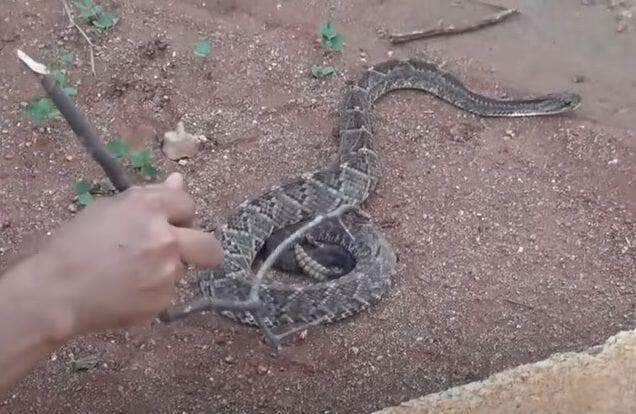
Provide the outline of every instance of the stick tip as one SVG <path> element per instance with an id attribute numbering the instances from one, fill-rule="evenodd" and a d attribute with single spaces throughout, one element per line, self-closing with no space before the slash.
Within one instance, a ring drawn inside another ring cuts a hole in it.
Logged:
<path id="1" fill-rule="evenodd" d="M 44 75 L 48 75 L 49 73 L 48 69 L 47 69 L 46 65 L 36 61 L 20 49 L 16 49 L 16 53 L 19 59 L 32 71 L 39 74 Z"/>

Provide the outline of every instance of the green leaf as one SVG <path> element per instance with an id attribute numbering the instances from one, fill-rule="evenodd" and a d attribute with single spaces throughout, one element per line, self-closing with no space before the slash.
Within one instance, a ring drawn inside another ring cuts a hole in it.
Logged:
<path id="1" fill-rule="evenodd" d="M 92 194 L 88 192 L 84 192 L 77 195 L 78 202 L 82 205 L 87 206 L 91 204 L 93 202 L 94 198 Z"/>
<path id="2" fill-rule="evenodd" d="M 76 181 L 74 186 L 75 192 L 75 194 L 79 197 L 81 194 L 90 193 L 93 187 L 93 186 L 89 181 L 81 179 Z"/>
<path id="3" fill-rule="evenodd" d="M 66 78 L 64 73 L 63 70 L 57 68 L 53 68 L 50 64 L 47 68 L 58 86 L 63 87 L 65 86 L 66 82 Z"/>
<path id="4" fill-rule="evenodd" d="M 27 104 L 25 110 L 26 114 L 35 122 L 41 122 L 49 118 L 53 118 L 59 115 L 59 112 L 54 105 L 50 98 L 35 98 Z"/>
<path id="5" fill-rule="evenodd" d="M 143 149 L 135 151 L 130 152 L 130 161 L 133 167 L 137 168 L 141 168 L 145 165 L 151 165 L 152 159 L 152 152 L 150 148 L 143 148 Z"/>
<path id="6" fill-rule="evenodd" d="M 194 45 L 194 52 L 195 56 L 203 58 L 209 55 L 211 48 L 210 43 L 204 38 L 200 38 L 198 42 Z"/>
<path id="7" fill-rule="evenodd" d="M 75 3 L 79 10 L 80 16 L 86 20 L 90 20 L 96 17 L 100 13 L 102 12 L 102 8 L 99 6 L 94 4 L 92 0 L 79 0 L 75 2 Z"/>
<path id="8" fill-rule="evenodd" d="M 159 171 L 156 167 L 147 164 L 142 166 L 141 169 L 142 174 L 148 177 L 153 178 L 159 173 Z"/>
<path id="9" fill-rule="evenodd" d="M 343 36 L 339 34 L 338 34 L 325 43 L 327 47 L 331 48 L 331 49 L 339 51 L 343 49 L 344 41 Z"/>
<path id="10" fill-rule="evenodd" d="M 107 141 L 106 147 L 109 152 L 114 156 L 119 159 L 123 159 L 129 155 L 130 149 L 129 145 L 124 141 L 118 138 L 112 138 Z"/>
<path id="11" fill-rule="evenodd" d="M 57 59 L 62 63 L 68 65 L 72 64 L 74 61 L 73 57 L 67 50 L 63 49 L 62 49 L 58 51 Z"/>
<path id="12" fill-rule="evenodd" d="M 329 75 L 335 73 L 335 68 L 332 66 L 321 66 L 313 65 L 310 67 L 310 71 L 313 76 L 317 78 L 321 78 Z"/>
<path id="13" fill-rule="evenodd" d="M 321 38 L 323 38 L 330 39 L 334 37 L 338 34 L 335 29 L 335 26 L 330 22 L 324 22 L 319 25 L 319 30 L 318 32 Z"/>
<path id="14" fill-rule="evenodd" d="M 318 32 L 320 37 L 320 41 L 321 45 L 325 46 L 333 50 L 342 50 L 344 43 L 344 39 L 342 35 L 336 31 L 335 26 L 330 22 L 320 23 Z"/>
<path id="15" fill-rule="evenodd" d="M 91 23 L 97 28 L 102 30 L 106 30 L 110 29 L 115 26 L 119 19 L 116 17 L 106 12 L 102 12 L 97 15 L 95 19 L 93 19 Z"/>
<path id="16" fill-rule="evenodd" d="M 67 86 L 63 88 L 62 88 L 64 93 L 69 96 L 73 96 L 77 95 L 77 89 L 73 87 Z"/>
<path id="17" fill-rule="evenodd" d="M 91 0 L 77 0 L 75 3 L 79 10 L 79 13 L 82 18 L 94 26 L 98 32 L 110 29 L 115 26 L 119 19 L 115 16 L 105 11 L 101 6 L 97 5 Z"/>

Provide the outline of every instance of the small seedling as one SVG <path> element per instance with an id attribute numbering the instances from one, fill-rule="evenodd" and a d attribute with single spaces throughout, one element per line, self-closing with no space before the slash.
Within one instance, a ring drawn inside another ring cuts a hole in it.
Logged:
<path id="1" fill-rule="evenodd" d="M 132 150 L 126 142 L 118 138 L 111 138 L 106 145 L 108 151 L 115 157 L 121 161 L 129 161 L 131 166 L 147 178 L 154 178 L 160 171 L 152 164 L 153 160 L 152 150 L 148 147 L 137 150 Z"/>
<path id="2" fill-rule="evenodd" d="M 74 60 L 72 55 L 71 54 L 71 53 L 64 49 L 60 49 L 57 55 L 57 59 L 61 64 L 65 65 L 69 65 L 73 64 Z"/>
<path id="3" fill-rule="evenodd" d="M 91 0 L 79 0 L 75 2 L 81 17 L 95 28 L 98 32 L 102 32 L 111 29 L 115 26 L 119 19 L 115 16 L 107 12 L 100 6 L 96 4 Z"/>
<path id="4" fill-rule="evenodd" d="M 323 66 L 311 65 L 310 70 L 311 74 L 316 78 L 322 78 L 329 75 L 333 74 L 337 70 L 332 66 Z"/>
<path id="5" fill-rule="evenodd" d="M 106 195 L 115 193 L 115 189 L 109 179 L 105 178 L 97 182 L 92 182 L 82 179 L 76 181 L 74 186 L 76 199 L 78 203 L 84 206 L 88 206 L 94 201 L 95 195 Z"/>
<path id="6" fill-rule="evenodd" d="M 34 122 L 38 123 L 48 119 L 57 117 L 61 114 L 59 112 L 50 98 L 38 97 L 33 99 L 26 105 L 25 112 Z"/>
<path id="7" fill-rule="evenodd" d="M 53 67 L 49 65 L 48 69 L 58 86 L 69 96 L 75 96 L 77 93 L 77 89 L 73 87 L 68 85 L 68 79 L 67 81 L 65 70 L 57 68 L 53 68 Z"/>
<path id="8" fill-rule="evenodd" d="M 194 45 L 193 51 L 195 56 L 202 58 L 204 58 L 210 54 L 211 48 L 209 41 L 205 38 L 200 38 L 198 42 Z"/>
<path id="9" fill-rule="evenodd" d="M 318 33 L 320 37 L 320 44 L 332 50 L 341 51 L 343 47 L 344 41 L 343 36 L 337 32 L 333 23 L 329 22 L 324 22 L 319 25 Z"/>
<path id="10" fill-rule="evenodd" d="M 76 180 L 74 187 L 78 203 L 84 206 L 88 206 L 93 202 L 94 198 L 92 193 L 93 185 L 89 182 L 85 180 L 81 179 L 82 180 Z"/>
<path id="11" fill-rule="evenodd" d="M 124 160 L 128 155 L 130 151 L 130 148 L 128 144 L 122 140 L 118 138 L 113 138 L 108 140 L 106 146 L 108 151 L 115 157 L 120 160 Z"/>
<path id="12" fill-rule="evenodd" d="M 130 152 L 130 161 L 133 167 L 143 174 L 145 177 L 151 178 L 155 177 L 159 172 L 157 168 L 152 165 L 152 159 L 153 157 L 151 149 L 146 147 L 140 150 Z"/>

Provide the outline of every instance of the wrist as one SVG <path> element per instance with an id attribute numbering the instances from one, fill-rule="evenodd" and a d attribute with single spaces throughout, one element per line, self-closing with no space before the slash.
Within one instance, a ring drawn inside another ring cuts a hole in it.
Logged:
<path id="1" fill-rule="evenodd" d="M 19 319 L 23 319 L 25 324 L 24 328 L 41 341 L 51 346 L 58 346 L 62 344 L 75 334 L 75 317 L 72 312 L 63 281 L 63 269 L 59 262 L 50 258 L 44 251 L 31 257 L 19 264 L 0 281 L 4 285 L 2 289 L 7 293 L 8 304 L 13 308 L 9 311 Z"/>

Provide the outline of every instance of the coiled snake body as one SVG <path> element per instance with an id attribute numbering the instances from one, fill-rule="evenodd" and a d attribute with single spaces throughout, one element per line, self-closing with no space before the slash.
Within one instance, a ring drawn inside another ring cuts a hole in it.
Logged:
<path id="1" fill-rule="evenodd" d="M 282 234 L 319 214 L 324 214 L 344 205 L 360 206 L 377 186 L 380 176 L 378 154 L 374 151 L 370 114 L 374 102 L 388 92 L 401 89 L 414 89 L 428 92 L 457 107 L 481 116 L 506 117 L 556 114 L 574 109 L 580 104 L 579 95 L 567 93 L 523 100 L 496 100 L 469 91 L 453 76 L 426 62 L 410 60 L 405 61 L 389 61 L 369 68 L 356 83 L 348 87 L 340 108 L 339 135 L 339 163 L 336 167 L 305 174 L 287 183 L 272 188 L 241 205 L 222 230 L 220 236 L 225 255 L 221 269 L 201 274 L 199 285 L 204 294 L 219 299 L 242 301 L 246 299 L 254 282 L 253 264 L 269 238 L 278 233 Z M 326 220 L 309 233 L 316 253 L 313 257 L 299 242 L 291 252 L 298 263 L 313 279 L 312 284 L 299 286 L 292 283 L 266 282 L 259 288 L 259 297 L 264 306 L 262 316 L 266 325 L 277 326 L 293 323 L 332 322 L 353 315 L 381 298 L 390 287 L 396 259 L 391 247 L 371 221 L 355 213 L 348 213 L 339 219 Z M 247 324 L 256 324 L 255 315 L 249 311 L 224 311 L 224 315 Z M 350 255 L 353 264 L 340 266 L 328 258 L 345 258 L 339 249 Z"/>

